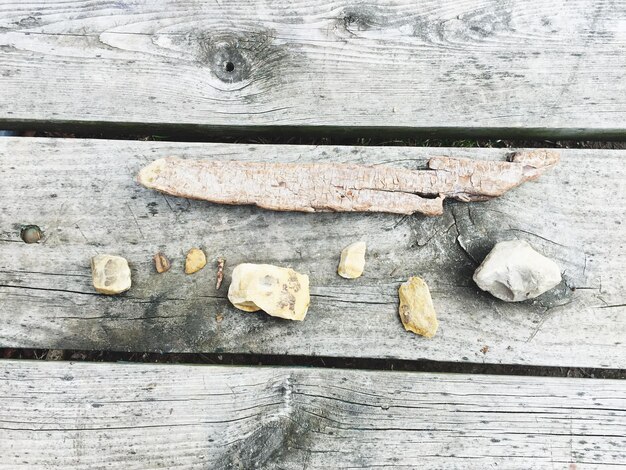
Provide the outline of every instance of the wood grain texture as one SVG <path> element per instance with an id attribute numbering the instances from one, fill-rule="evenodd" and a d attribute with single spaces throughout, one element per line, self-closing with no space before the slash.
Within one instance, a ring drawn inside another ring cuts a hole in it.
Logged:
<path id="1" fill-rule="evenodd" d="M 123 364 L 82 364 L 12 361 L 0 361 L 0 436 L 1 468 L 11 469 L 164 468 L 199 469 L 335 469 L 339 468 L 510 469 L 559 469 L 616 468 L 626 461 L 626 390 L 623 381 L 585 379 L 406 373 L 321 369 Z"/>
<path id="2" fill-rule="evenodd" d="M 433 155 L 503 160 L 508 150 L 381 147 L 322 147 L 226 144 L 196 144 L 66 139 L 3 138 L 0 147 L 0 345 L 38 348 L 291 354 L 621 368 L 626 364 L 624 340 L 626 333 L 626 224 L 624 220 L 626 152 L 605 150 L 561 150 L 561 161 L 553 170 L 495 200 L 471 203 L 446 203 L 443 215 L 435 218 L 368 213 L 285 213 L 268 211 L 249 206 L 225 206 L 171 197 L 144 188 L 135 181 L 138 170 L 153 160 L 170 155 L 221 160 L 284 162 L 335 162 L 421 169 Z M 479 290 L 472 281 L 473 271 L 497 241 L 521 237 L 562 267 L 564 282 L 552 291 L 530 302 L 507 304 Z M 311 304 L 306 321 L 298 323 L 235 310 L 225 298 L 233 267 L 242 262 L 265 263 L 289 267 L 310 276 Z M 441 326 L 432 341 L 405 332 L 398 316 L 397 287 L 414 274 L 423 278 L 429 286 Z M 118 297 L 97 296 L 91 283 L 90 258 L 99 252 L 123 256 L 130 261 L 133 289 Z M 368 243 L 365 273 L 357 280 L 345 280 L 336 274 L 341 249 L 359 239 Z M 184 255 L 191 247 L 202 247 L 208 258 L 207 268 L 191 276 L 183 274 Z M 21 224 L 36 224 L 45 232 L 39 244 L 24 244 L 20 238 Z M 172 270 L 156 274 L 152 256 L 160 250 L 172 260 Z M 225 257 L 224 286 L 216 291 L 216 259 Z"/>
<path id="3" fill-rule="evenodd" d="M 10 124 L 30 122 L 193 124 L 249 128 L 275 126 L 471 129 L 554 129 L 570 134 L 581 132 L 623 132 L 626 115 L 626 0 L 556 0 L 415 1 L 409 0 L 219 0 L 29 1 L 0 0 L 0 120 Z"/>

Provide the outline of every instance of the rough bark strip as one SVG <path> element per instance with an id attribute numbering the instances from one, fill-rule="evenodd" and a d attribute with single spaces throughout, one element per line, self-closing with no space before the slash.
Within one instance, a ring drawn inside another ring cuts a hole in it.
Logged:
<path id="1" fill-rule="evenodd" d="M 510 162 L 479 161 L 447 157 L 435 157 L 428 161 L 429 170 L 411 170 L 382 166 L 366 166 L 335 164 L 293 164 L 232 161 L 190 160 L 174 157 L 154 161 L 139 172 L 137 181 L 147 188 L 159 190 L 170 195 L 226 204 L 254 205 L 271 210 L 311 212 L 383 212 L 410 215 L 417 212 L 432 216 L 443 214 L 443 199 L 452 198 L 464 201 L 482 201 L 499 196 L 528 180 L 535 179 L 547 169 L 553 167 L 560 160 L 557 151 L 535 150 L 516 154 Z"/>
<path id="2" fill-rule="evenodd" d="M 194 160 L 211 155 L 212 160 L 287 163 L 336 163 L 413 169 L 426 167 L 428 160 L 452 150 L 436 148 L 299 146 L 0 138 L 0 346 L 47 348 L 316 355 L 340 357 L 368 357 L 518 364 L 619 368 L 624 366 L 626 258 L 623 184 L 626 179 L 626 151 L 562 149 L 560 163 L 546 174 L 490 201 L 468 204 L 449 201 L 442 217 L 406 216 L 376 213 L 308 213 L 267 211 L 251 206 L 231 206 L 177 198 L 144 188 L 135 181 L 138 171 L 150 162 L 175 154 Z M 498 240 L 523 238 L 562 267 L 565 282 L 549 295 L 534 302 L 509 305 L 479 291 L 471 280 L 474 269 Z M 225 298 L 233 267 L 243 262 L 266 263 L 290 267 L 310 276 L 312 303 L 306 320 L 297 326 L 259 314 L 236 311 Z M 404 331 L 397 314 L 397 286 L 416 274 L 428 282 L 441 326 L 436 337 L 429 341 Z M 116 299 L 94 294 L 89 259 L 99 252 L 124 256 L 130 263 L 134 288 Z M 339 252 L 357 238 L 368 242 L 367 267 L 362 278 L 348 282 L 336 274 Z M 210 267 L 221 257 L 227 259 L 222 289 L 215 290 L 215 269 L 205 269 L 189 277 L 183 273 L 184 255 L 192 246 L 204 249 Z M 509 149 L 454 149 L 456 156 L 482 161 L 503 161 Z M 20 237 L 21 226 L 37 224 L 44 234 L 40 243 L 25 244 Z M 161 250 L 173 263 L 167 274 L 154 271 L 153 255 Z"/>
<path id="3" fill-rule="evenodd" d="M 192 125 L 253 129 L 290 126 L 317 129 L 359 127 L 382 129 L 465 131 L 518 133 L 624 135 L 626 119 L 626 56 L 623 52 L 626 3 L 622 0 L 574 0 L 547 2 L 543 0 L 423 0 L 247 0 L 182 2 L 173 0 L 60 0 L 0 1 L 0 121 L 27 126 L 34 120 L 40 123 L 103 123 Z"/>
<path id="4" fill-rule="evenodd" d="M 209 469 L 327 469 L 331 468 L 514 469 L 616 468 L 626 460 L 626 388 L 622 381 L 612 380 L 383 372 L 304 368 L 203 366 L 5 361 L 0 362 L 0 467 L 8 469 L 88 469 L 104 466 L 128 470 L 151 468 Z"/>

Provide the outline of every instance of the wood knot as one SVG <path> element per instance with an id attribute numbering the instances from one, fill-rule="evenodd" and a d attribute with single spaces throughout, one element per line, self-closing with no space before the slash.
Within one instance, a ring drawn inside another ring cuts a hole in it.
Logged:
<path id="1" fill-rule="evenodd" d="M 214 75 L 222 81 L 228 83 L 234 83 L 243 81 L 249 78 L 250 74 L 250 60 L 249 53 L 241 47 L 240 38 L 226 35 L 217 37 L 205 38 L 200 39 L 200 44 L 199 61 L 209 66 Z"/>
<path id="2" fill-rule="evenodd" d="M 284 54 L 280 47 L 273 44 L 273 36 L 268 32 L 255 32 L 246 34 L 226 33 L 207 36 L 201 35 L 197 38 L 199 46 L 198 55 L 198 60 L 209 67 L 214 75 L 224 83 L 235 83 L 244 82 L 251 79 L 253 74 L 259 77 L 273 76 L 277 60 L 283 59 Z"/>
<path id="3" fill-rule="evenodd" d="M 384 14 L 377 7 L 367 6 L 354 6 L 343 11 L 338 19 L 339 25 L 348 32 L 365 31 L 372 29 L 379 28 L 385 25 L 387 21 Z"/>

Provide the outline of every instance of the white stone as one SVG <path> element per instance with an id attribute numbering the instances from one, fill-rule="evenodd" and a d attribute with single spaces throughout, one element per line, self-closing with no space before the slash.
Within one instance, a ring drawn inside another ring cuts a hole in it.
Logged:
<path id="1" fill-rule="evenodd" d="M 553 288 L 561 282 L 561 270 L 555 262 L 534 250 L 530 244 L 523 240 L 512 240 L 497 243 L 474 273 L 473 279 L 481 289 L 489 292 L 494 296 L 502 300 L 510 302 L 517 302 L 534 298 Z"/>
<path id="2" fill-rule="evenodd" d="M 264 264 L 243 263 L 234 268 L 228 294 L 228 298 L 235 307 L 244 311 L 251 312 L 262 310 L 271 316 L 300 321 L 304 319 L 310 302 L 309 285 L 309 279 L 307 275 L 300 274 L 292 269 Z"/>
<path id="3" fill-rule="evenodd" d="M 364 270 L 365 264 L 366 243 L 362 241 L 350 244 L 342 251 L 338 268 L 338 274 L 342 277 L 349 279 L 357 278 L 361 276 Z"/>
<path id="4" fill-rule="evenodd" d="M 91 263 L 93 282 L 96 291 L 103 294 L 112 295 L 121 293 L 130 289 L 131 285 L 131 272 L 127 260 L 123 257 L 111 255 L 97 255 L 92 258 Z"/>

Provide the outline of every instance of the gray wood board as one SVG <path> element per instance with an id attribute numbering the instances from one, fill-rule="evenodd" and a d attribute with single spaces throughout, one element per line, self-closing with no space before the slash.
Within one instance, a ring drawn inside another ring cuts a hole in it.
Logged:
<path id="1" fill-rule="evenodd" d="M 522 469 L 581 469 L 620 466 L 626 461 L 626 388 L 623 381 L 613 380 L 408 373 L 322 369 L 163 365 L 1 361 L 0 366 L 0 468 L 65 468 L 78 469 L 97 468 L 266 469 L 371 468 Z"/>
<path id="2" fill-rule="evenodd" d="M 626 118 L 626 2 L 582 0 L 546 2 L 542 0 L 437 1 L 387 0 L 382 1 L 256 0 L 178 2 L 173 0 L 77 1 L 0 1 L 0 121 L 7 123 L 50 122 L 203 125 L 253 128 L 271 126 L 475 129 L 559 130 L 564 133 L 624 133 Z"/>
<path id="3" fill-rule="evenodd" d="M 387 147 L 325 147 L 225 144 L 198 144 L 66 139 L 0 138 L 0 346 L 147 351 L 216 352 L 415 359 L 564 366 L 623 368 L 626 363 L 626 299 L 625 203 L 626 151 L 601 150 L 562 150 L 559 165 L 535 182 L 529 182 L 499 198 L 485 203 L 446 203 L 443 217 L 403 216 L 375 213 L 275 213 L 250 206 L 225 206 L 167 196 L 140 186 L 135 179 L 138 169 L 154 159 L 173 154 L 181 157 L 291 162 L 328 161 L 424 168 L 428 156 L 437 155 L 504 160 L 508 150 Z M 496 242 L 517 237 L 528 241 L 539 251 L 559 262 L 564 274 L 564 283 L 535 301 L 509 304 L 480 291 L 471 280 L 474 269 Z M 243 262 L 270 263 L 293 268 L 310 276 L 312 303 L 305 322 L 292 322 L 234 309 L 225 298 L 233 266 Z M 397 287 L 411 275 L 419 275 L 429 283 L 441 326 L 432 341 L 404 331 L 398 316 Z M 117 298 L 96 294 L 91 282 L 90 257 L 103 252 L 127 257 L 133 274 L 133 289 Z M 369 243 L 364 276 L 353 281 L 340 278 L 336 273 L 340 250 L 358 239 Z M 184 254 L 197 245 L 206 251 L 209 265 L 194 275 L 183 274 Z M 35 223 L 45 232 L 39 244 L 26 244 L 20 240 L 20 226 Z M 151 257 L 161 249 L 174 263 L 170 273 L 156 274 Z M 216 258 L 227 258 L 223 288 L 215 291 Z"/>

